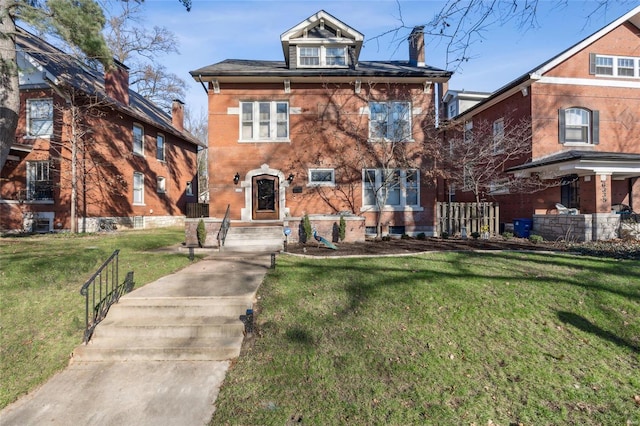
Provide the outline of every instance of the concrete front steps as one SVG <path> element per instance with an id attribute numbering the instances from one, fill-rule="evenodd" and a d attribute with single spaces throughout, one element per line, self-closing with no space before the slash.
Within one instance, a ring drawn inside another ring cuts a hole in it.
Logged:
<path id="1" fill-rule="evenodd" d="M 129 298 L 125 297 L 111 307 L 107 317 L 97 326 L 91 339 L 88 344 L 77 347 L 73 354 L 73 362 L 132 361 L 219 361 L 238 357 L 243 338 L 244 325 L 240 318 L 247 310 L 247 300 L 243 297 L 161 297 Z"/>
<path id="2" fill-rule="evenodd" d="M 228 231 L 224 245 L 221 250 L 223 251 L 242 252 L 273 252 L 283 250 L 284 242 L 283 225 L 245 226 L 232 224 Z"/>

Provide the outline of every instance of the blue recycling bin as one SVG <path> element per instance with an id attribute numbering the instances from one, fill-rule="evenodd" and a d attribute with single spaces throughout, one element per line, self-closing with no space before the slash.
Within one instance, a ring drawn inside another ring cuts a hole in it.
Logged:
<path id="1" fill-rule="evenodd" d="M 519 218 L 518 219 L 514 219 L 513 223 L 514 227 L 514 233 L 517 237 L 522 238 L 527 238 L 530 236 L 533 224 L 533 219 Z"/>

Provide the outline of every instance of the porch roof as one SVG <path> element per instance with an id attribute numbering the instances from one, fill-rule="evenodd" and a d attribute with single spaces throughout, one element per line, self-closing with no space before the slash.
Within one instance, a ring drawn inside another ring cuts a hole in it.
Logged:
<path id="1" fill-rule="evenodd" d="M 562 152 L 524 164 L 510 168 L 506 171 L 519 176 L 529 176 L 535 173 L 539 174 L 542 178 L 555 178 L 566 175 L 575 174 L 580 176 L 601 174 L 606 175 L 611 175 L 613 179 L 624 179 L 640 176 L 640 154 L 630 153 L 607 152 L 570 150 Z"/>

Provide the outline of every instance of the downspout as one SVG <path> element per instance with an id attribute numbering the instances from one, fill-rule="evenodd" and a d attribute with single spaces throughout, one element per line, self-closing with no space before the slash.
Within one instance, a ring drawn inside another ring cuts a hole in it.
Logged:
<path id="1" fill-rule="evenodd" d="M 201 84 L 206 94 L 208 94 L 208 90 L 203 81 L 202 80 L 200 73 L 198 76 L 198 80 Z"/>

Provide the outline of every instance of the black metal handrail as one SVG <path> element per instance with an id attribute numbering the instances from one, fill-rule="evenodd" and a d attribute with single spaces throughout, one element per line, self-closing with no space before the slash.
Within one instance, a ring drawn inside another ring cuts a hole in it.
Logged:
<path id="1" fill-rule="evenodd" d="M 228 230 L 230 226 L 230 221 L 229 217 L 230 209 L 230 205 L 228 205 L 223 219 L 221 225 L 217 238 L 218 240 L 218 247 L 220 247 L 224 246 Z"/>
<path id="2" fill-rule="evenodd" d="M 119 261 L 118 257 L 120 249 L 116 249 L 111 255 L 102 265 L 85 283 L 80 290 L 80 294 L 85 297 L 85 329 L 83 342 L 87 343 L 91 337 L 95 328 L 100 321 L 104 319 L 111 305 L 115 303 L 119 300 L 120 296 L 132 290 L 134 284 L 132 271 L 128 272 L 124 281 L 119 284 Z"/>

